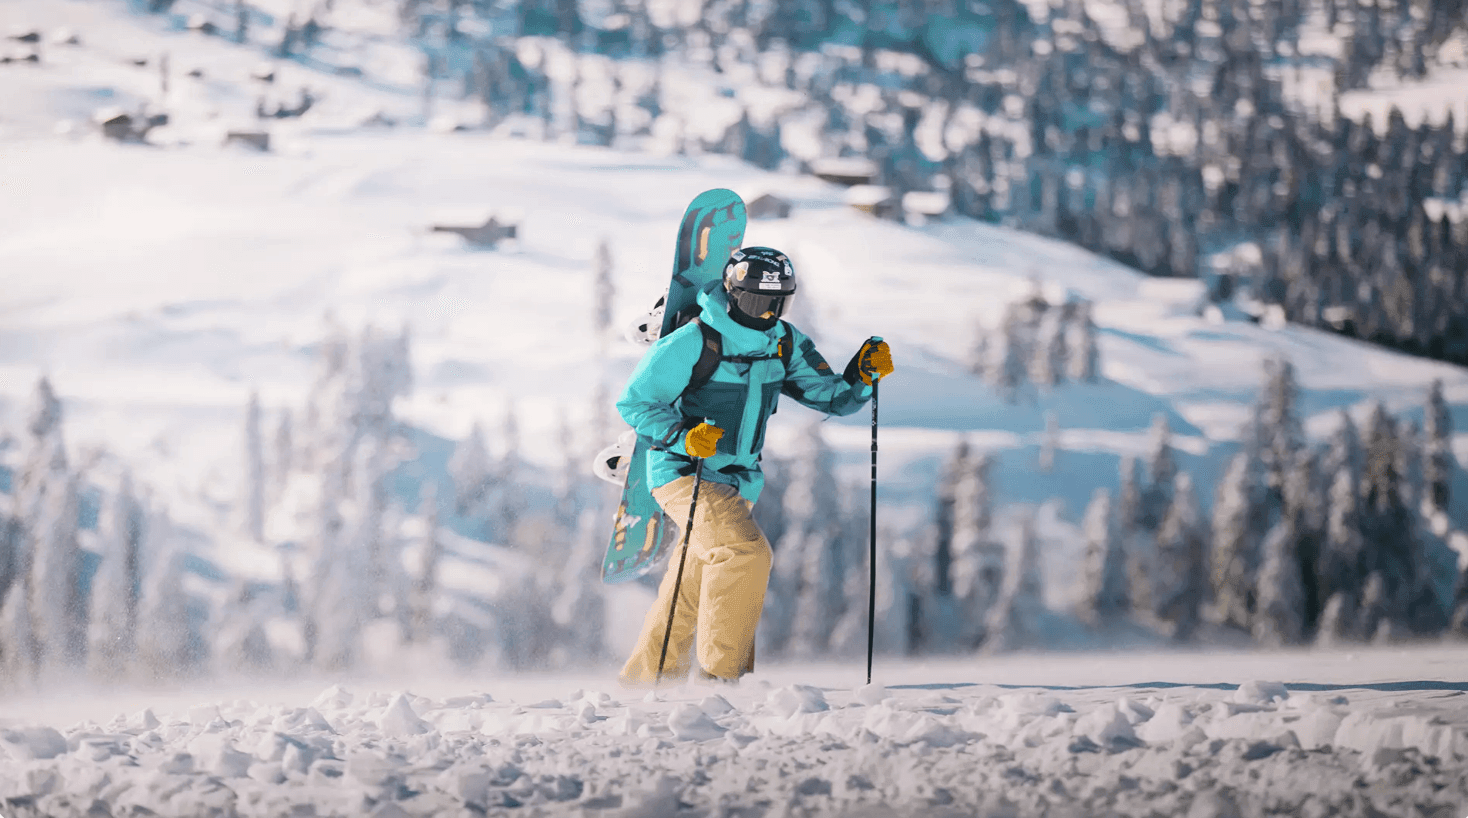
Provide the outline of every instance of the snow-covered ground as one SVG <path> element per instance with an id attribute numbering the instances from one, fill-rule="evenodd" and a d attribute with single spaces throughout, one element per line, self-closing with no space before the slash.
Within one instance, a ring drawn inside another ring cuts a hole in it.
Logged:
<path id="1" fill-rule="evenodd" d="M 754 673 L 735 686 L 685 685 L 650 693 L 609 687 L 604 677 L 403 678 L 328 685 L 322 682 L 98 695 L 77 690 L 0 703 L 0 810 L 7 816 L 136 815 L 281 815 L 939 816 L 1436 816 L 1458 818 L 1468 810 L 1468 647 L 1420 647 L 1334 652 L 1011 655 L 938 662 L 879 664 L 869 687 L 859 665 L 782 667 Z"/>

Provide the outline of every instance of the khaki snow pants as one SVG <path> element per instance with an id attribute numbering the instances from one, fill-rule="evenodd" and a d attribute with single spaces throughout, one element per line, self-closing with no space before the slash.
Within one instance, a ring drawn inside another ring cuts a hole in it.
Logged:
<path id="1" fill-rule="evenodd" d="M 704 480 L 699 487 L 698 501 L 667 651 L 663 680 L 682 680 L 690 671 L 688 655 L 696 637 L 697 662 L 707 674 L 730 680 L 753 670 L 755 633 L 762 611 L 772 560 L 771 546 L 751 516 L 752 505 L 730 485 Z M 619 676 L 623 684 L 642 687 L 656 682 L 683 539 L 695 478 L 686 475 L 652 491 L 654 498 L 679 528 L 679 538 L 659 588 L 657 599 L 647 614 L 636 645 Z"/>

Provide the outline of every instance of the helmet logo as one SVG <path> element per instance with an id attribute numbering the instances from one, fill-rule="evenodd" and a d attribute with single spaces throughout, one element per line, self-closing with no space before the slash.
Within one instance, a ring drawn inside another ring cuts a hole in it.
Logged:
<path id="1" fill-rule="evenodd" d="M 736 280 L 743 281 L 746 277 L 748 273 L 749 265 L 748 261 L 741 261 L 734 265 L 733 266 L 733 273 Z"/>

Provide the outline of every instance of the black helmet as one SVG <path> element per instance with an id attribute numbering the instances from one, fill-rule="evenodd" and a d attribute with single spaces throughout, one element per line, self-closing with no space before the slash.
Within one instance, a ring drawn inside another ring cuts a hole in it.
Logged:
<path id="1" fill-rule="evenodd" d="M 724 287 L 728 294 L 731 315 L 741 324 L 763 330 L 771 328 L 783 313 L 788 299 L 796 290 L 793 265 L 785 254 L 767 247 L 746 247 L 734 252 L 724 270 L 723 279 Z"/>

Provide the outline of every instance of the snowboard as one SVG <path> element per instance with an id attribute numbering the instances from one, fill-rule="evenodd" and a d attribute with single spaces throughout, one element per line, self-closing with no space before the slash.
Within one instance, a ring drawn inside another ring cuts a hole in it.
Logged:
<path id="1" fill-rule="evenodd" d="M 741 246 L 746 223 L 745 204 L 738 195 L 726 189 L 713 189 L 698 195 L 686 209 L 677 234 L 673 270 L 666 294 L 637 329 L 636 340 L 650 344 L 697 315 L 696 293 L 707 283 L 720 279 L 729 256 Z M 636 434 L 628 452 L 626 439 L 599 455 L 595 470 L 604 478 L 609 474 L 622 476 L 622 490 L 602 568 L 602 581 L 611 584 L 629 581 L 650 572 L 669 550 L 677 532 L 652 496 L 647 480 L 647 460 L 651 440 Z"/>

